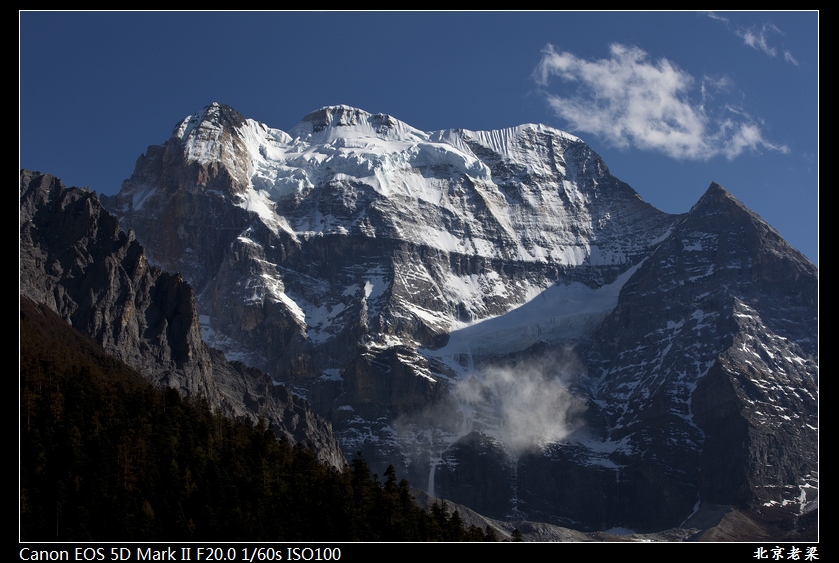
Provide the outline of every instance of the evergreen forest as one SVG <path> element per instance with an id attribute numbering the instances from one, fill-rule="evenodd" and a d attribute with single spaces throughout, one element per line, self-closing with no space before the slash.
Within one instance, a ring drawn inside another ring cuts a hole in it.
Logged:
<path id="1" fill-rule="evenodd" d="M 391 466 L 381 478 L 371 474 L 366 462 L 358 455 L 342 471 L 322 465 L 306 446 L 277 439 L 266 423 L 253 425 L 212 413 L 205 401 L 183 399 L 175 390 L 154 388 L 138 373 L 111 356 L 50 311 L 21 298 L 20 337 L 20 540 L 30 541 L 498 541 L 494 529 L 465 525 L 458 512 L 439 502 L 426 511 L 415 504 L 407 481 L 398 479 Z"/>

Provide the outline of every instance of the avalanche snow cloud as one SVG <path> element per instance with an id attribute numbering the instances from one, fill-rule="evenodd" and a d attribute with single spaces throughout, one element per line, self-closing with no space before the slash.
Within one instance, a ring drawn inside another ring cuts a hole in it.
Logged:
<path id="1" fill-rule="evenodd" d="M 496 424 L 484 426 L 482 430 L 502 441 L 516 459 L 526 452 L 536 450 L 548 444 L 562 442 L 574 431 L 580 429 L 582 422 L 580 415 L 586 410 L 584 404 L 572 395 L 563 379 L 574 372 L 573 368 L 578 366 L 558 365 L 544 357 L 513 366 L 500 364 L 485 367 L 468 378 L 457 383 L 455 390 L 461 413 L 469 423 L 465 425 L 463 435 L 475 430 L 473 418 L 475 412 L 484 411 L 485 418 L 497 420 Z"/>
<path id="2" fill-rule="evenodd" d="M 741 110 L 728 105 L 715 110 L 713 92 L 720 83 L 707 78 L 699 82 L 699 100 L 691 98 L 697 88 L 697 80 L 665 58 L 653 63 L 644 50 L 634 46 L 611 44 L 609 58 L 591 61 L 580 58 L 569 52 L 558 52 L 553 45 L 547 45 L 534 75 L 539 84 L 547 90 L 551 77 L 557 77 L 563 81 L 563 89 L 576 87 L 569 96 L 545 92 L 548 102 L 558 116 L 568 121 L 573 129 L 590 132 L 621 148 L 632 146 L 645 150 L 657 151 L 676 159 L 705 160 L 721 155 L 731 160 L 745 151 L 763 148 L 788 153 L 787 147 L 766 140 L 757 122 Z"/>

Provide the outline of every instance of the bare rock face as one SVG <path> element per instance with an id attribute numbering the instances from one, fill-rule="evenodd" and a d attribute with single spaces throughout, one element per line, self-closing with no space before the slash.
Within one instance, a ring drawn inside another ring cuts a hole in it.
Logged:
<path id="1" fill-rule="evenodd" d="M 192 376 L 184 382 L 184 392 L 189 395 L 207 391 L 200 369 L 207 361 L 191 302 L 193 298 L 191 287 L 179 276 L 164 273 L 148 264 L 141 246 L 133 237 L 120 231 L 118 221 L 101 207 L 95 195 L 83 190 L 68 190 L 54 177 L 23 170 L 21 177 L 21 291 L 34 300 L 48 305 L 80 330 L 89 334 L 103 346 L 134 367 L 160 372 L 191 367 Z"/>
<path id="2" fill-rule="evenodd" d="M 615 176 L 581 139 L 548 127 L 533 124 L 495 131 L 420 131 L 392 117 L 342 106 L 321 108 L 286 133 L 246 118 L 224 105 L 214 104 L 180 122 L 166 143 L 150 147 L 118 195 L 102 200 L 143 242 L 153 262 L 182 273 L 195 289 L 201 329 L 206 341 L 307 397 L 318 412 L 332 422 L 345 455 L 361 451 L 377 472 L 392 464 L 418 486 L 499 517 L 535 519 L 594 531 L 619 526 L 647 531 L 676 526 L 708 504 L 730 504 L 756 518 L 791 522 L 817 505 L 817 269 L 781 239 L 774 230 L 715 183 L 690 212 L 675 216 L 657 211 Z"/>
<path id="3" fill-rule="evenodd" d="M 499 491 L 516 492 L 515 480 L 516 476 L 514 458 L 504 443 L 480 432 L 473 431 L 460 439 L 445 451 L 435 476 L 435 491 L 441 496 L 454 502 L 468 506 L 482 514 L 495 518 L 506 518 L 515 513 L 517 506 L 514 497 L 506 497 L 499 495 Z"/>
<path id="4" fill-rule="evenodd" d="M 816 330 L 818 322 L 817 268 L 788 245 L 780 235 L 718 185 L 714 184 L 622 289 L 617 306 L 596 332 L 590 354 L 598 376 L 591 392 L 601 406 L 611 442 L 620 443 L 624 461 L 613 455 L 622 482 L 628 472 L 651 466 L 660 472 L 637 492 L 639 496 L 653 498 L 669 488 L 667 507 L 682 506 L 676 511 L 684 515 L 700 502 L 745 505 L 759 511 L 773 511 L 779 506 L 796 515 L 817 495 L 817 383 Z M 654 514 L 633 519 L 648 522 L 649 529 L 662 524 Z"/>
<path id="5" fill-rule="evenodd" d="M 255 421 L 263 417 L 273 424 L 277 435 L 310 445 L 322 460 L 340 468 L 344 462 L 328 424 L 312 412 L 304 402 L 273 382 L 263 373 L 243 365 L 228 363 L 220 352 L 208 348 L 202 341 L 191 286 L 178 275 L 168 274 L 148 263 L 143 248 L 132 235 L 120 231 L 118 220 L 103 208 L 95 194 L 76 188 L 67 189 L 55 176 L 22 170 L 20 177 L 21 294 L 52 309 L 77 329 L 93 338 L 107 351 L 143 373 L 157 385 L 175 388 L 185 396 L 205 398 L 213 408 L 229 415 Z"/>

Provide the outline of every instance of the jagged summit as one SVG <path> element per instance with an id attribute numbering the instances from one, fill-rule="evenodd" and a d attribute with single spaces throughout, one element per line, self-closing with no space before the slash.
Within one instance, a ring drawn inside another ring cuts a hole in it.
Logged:
<path id="1" fill-rule="evenodd" d="M 698 224 L 713 224 L 720 220 L 741 226 L 729 242 L 729 246 L 736 248 L 747 248 L 753 253 L 768 253 L 794 262 L 796 271 L 803 269 L 812 273 L 818 271 L 808 258 L 789 245 L 780 233 L 719 184 L 713 182 L 687 215 L 686 221 L 692 221 Z M 727 231 L 724 227 L 720 226 L 720 231 Z"/>
<path id="2" fill-rule="evenodd" d="M 691 210 L 692 213 L 695 209 L 702 209 L 707 206 L 717 206 L 726 203 L 747 211 L 753 214 L 747 207 L 721 185 L 712 181 L 708 188 Z"/>
<path id="3" fill-rule="evenodd" d="M 230 128 L 237 128 L 246 122 L 244 117 L 231 107 L 217 102 L 214 102 L 198 112 L 184 119 L 173 131 L 173 136 L 180 138 L 183 142 L 192 133 L 198 128 L 219 130 L 225 127 Z"/>
<path id="4" fill-rule="evenodd" d="M 295 126 L 287 132 L 293 137 L 309 143 L 332 142 L 338 139 L 374 139 L 420 143 L 427 141 L 429 135 L 386 114 L 371 114 L 363 110 L 344 105 L 324 107 L 307 115 Z"/>
<path id="5" fill-rule="evenodd" d="M 325 106 L 308 114 L 301 120 L 300 124 L 309 123 L 315 132 L 323 130 L 323 128 L 331 126 L 338 127 L 349 127 L 358 125 L 365 121 L 369 120 L 372 116 L 368 111 L 343 104 L 341 105 Z M 384 114 L 377 114 L 378 119 L 393 119 Z"/>
<path id="6" fill-rule="evenodd" d="M 754 222 L 764 224 L 774 231 L 760 216 L 750 209 L 731 193 L 718 183 L 712 182 L 705 192 L 691 209 L 688 214 L 698 213 L 721 212 L 728 212 L 733 213 L 740 212 L 750 217 Z M 775 231 L 777 238 L 782 236 Z"/>

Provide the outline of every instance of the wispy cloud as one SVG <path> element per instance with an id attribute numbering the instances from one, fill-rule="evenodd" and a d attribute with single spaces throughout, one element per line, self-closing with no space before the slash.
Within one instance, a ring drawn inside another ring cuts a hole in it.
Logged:
<path id="1" fill-rule="evenodd" d="M 717 13 L 712 11 L 708 11 L 706 12 L 701 12 L 703 13 L 710 18 L 725 22 L 726 24 L 730 23 L 728 18 Z"/>
<path id="2" fill-rule="evenodd" d="M 776 49 L 769 45 L 769 33 L 776 33 L 781 34 L 780 30 L 773 24 L 764 24 L 759 28 L 754 27 L 746 29 L 739 29 L 734 32 L 743 39 L 744 43 L 750 47 L 763 52 L 773 57 L 777 54 Z"/>
<path id="3" fill-rule="evenodd" d="M 558 116 L 568 121 L 572 130 L 592 133 L 619 147 L 633 147 L 660 152 L 677 159 L 705 160 L 720 155 L 731 160 L 747 150 L 767 149 L 788 152 L 787 147 L 774 144 L 764 138 L 759 125 L 745 113 L 724 106 L 713 115 L 709 107 L 713 97 L 710 91 L 724 89 L 730 85 L 729 79 L 705 79 L 698 85 L 694 78 L 667 59 L 651 62 L 646 52 L 637 47 L 611 44 L 609 59 L 584 60 L 568 52 L 557 52 L 551 44 L 545 47 L 541 61 L 534 74 L 538 83 L 545 88 L 547 100 Z M 570 86 L 570 94 L 561 95 L 547 91 L 551 77 L 561 78 L 564 87 Z M 699 90 L 700 101 L 691 100 L 690 94 Z"/>
<path id="4" fill-rule="evenodd" d="M 771 23 L 764 23 L 758 26 L 732 28 L 730 20 L 726 17 L 714 12 L 704 12 L 705 15 L 711 18 L 722 22 L 739 37 L 743 40 L 744 44 L 754 49 L 762 52 L 772 57 L 776 57 L 778 53 L 778 48 L 772 45 L 772 35 L 778 35 L 783 36 L 784 34 L 778 27 Z M 797 66 L 800 65 L 790 51 L 781 48 L 782 55 L 785 61 Z"/>

